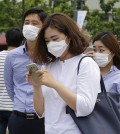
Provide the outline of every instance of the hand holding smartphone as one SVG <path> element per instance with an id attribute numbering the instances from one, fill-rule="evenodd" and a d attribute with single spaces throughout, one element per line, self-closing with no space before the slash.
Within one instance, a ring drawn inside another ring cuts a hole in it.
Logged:
<path id="1" fill-rule="evenodd" d="M 29 63 L 26 67 L 29 72 L 34 80 L 38 80 L 38 76 L 36 72 L 38 70 L 39 70 L 38 66 L 34 63 L 30 64 Z"/>

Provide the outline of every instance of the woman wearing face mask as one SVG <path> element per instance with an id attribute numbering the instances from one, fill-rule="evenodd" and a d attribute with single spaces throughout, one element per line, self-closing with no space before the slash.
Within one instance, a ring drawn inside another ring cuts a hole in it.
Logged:
<path id="1" fill-rule="evenodd" d="M 38 115 L 42 116 L 44 112 L 45 120 L 45 134 L 82 134 L 81 131 L 77 127 L 70 115 L 66 113 L 66 105 L 69 105 L 75 112 L 77 116 L 87 116 L 93 111 L 98 93 L 100 92 L 100 72 L 99 68 L 92 58 L 88 57 L 84 58 L 81 63 L 79 70 L 79 74 L 77 74 L 78 64 L 80 60 L 84 55 L 83 53 L 88 44 L 87 40 L 86 40 L 76 24 L 71 18 L 63 14 L 59 13 L 55 13 L 47 18 L 38 36 L 37 44 L 34 50 L 33 55 L 33 60 L 38 63 L 43 63 L 46 65 L 43 69 L 36 72 L 39 77 L 39 83 L 34 80 L 29 73 L 27 76 L 28 81 L 33 85 L 34 89 L 34 107 Z"/>
<path id="2" fill-rule="evenodd" d="M 116 38 L 111 32 L 101 32 L 96 35 L 93 40 L 93 52 L 89 52 L 89 54 L 87 52 L 87 55 L 91 54 L 98 65 L 100 67 L 101 73 L 102 74 L 106 89 L 109 92 L 113 92 L 120 93 L 120 47 Z"/>

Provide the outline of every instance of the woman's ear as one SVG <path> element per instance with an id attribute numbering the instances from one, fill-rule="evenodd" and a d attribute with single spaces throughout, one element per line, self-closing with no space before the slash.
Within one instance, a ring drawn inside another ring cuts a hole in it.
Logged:
<path id="1" fill-rule="evenodd" d="M 115 55 L 116 54 L 111 51 L 110 55 L 112 56 L 110 56 L 113 60 L 113 58 Z"/>
<path id="2" fill-rule="evenodd" d="M 67 44 L 69 45 L 71 40 L 68 36 L 66 36 L 66 40 L 65 38 Z"/>

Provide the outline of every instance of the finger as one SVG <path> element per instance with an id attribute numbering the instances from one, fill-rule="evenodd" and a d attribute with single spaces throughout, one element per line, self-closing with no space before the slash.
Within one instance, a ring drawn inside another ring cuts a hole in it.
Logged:
<path id="1" fill-rule="evenodd" d="M 30 73 L 31 72 L 27 71 L 26 75 L 30 75 Z"/>
<path id="2" fill-rule="evenodd" d="M 40 75 L 41 75 L 45 72 L 41 70 L 37 70 L 36 73 Z"/>
<path id="3" fill-rule="evenodd" d="M 44 70 L 44 73 L 50 73 L 46 70 Z"/>
<path id="4" fill-rule="evenodd" d="M 26 79 L 29 83 L 31 81 L 31 77 L 32 76 L 28 75 L 27 74 Z"/>
<path id="5" fill-rule="evenodd" d="M 95 51 L 92 51 L 84 53 L 87 55 L 95 53 L 93 52 Z"/>
<path id="6" fill-rule="evenodd" d="M 45 79 L 45 74 L 41 74 L 43 75 L 40 75 L 39 80 L 41 84 L 43 84 Z"/>
<path id="7" fill-rule="evenodd" d="M 38 71 L 37 73 L 39 77 L 42 76 L 47 76 L 45 75 L 49 73 L 49 72 L 45 70 L 43 71 Z"/>

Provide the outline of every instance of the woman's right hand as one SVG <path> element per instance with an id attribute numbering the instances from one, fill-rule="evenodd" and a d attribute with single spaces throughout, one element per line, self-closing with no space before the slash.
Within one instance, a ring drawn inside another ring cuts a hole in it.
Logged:
<path id="1" fill-rule="evenodd" d="M 84 54 L 93 58 L 94 58 L 94 51 L 87 51 L 89 52 L 85 52 Z"/>
<path id="2" fill-rule="evenodd" d="M 32 87 L 40 88 L 41 85 L 39 81 L 39 75 L 38 78 L 34 79 L 32 76 L 32 74 L 28 71 L 26 76 L 26 80 L 31 84 L 34 86 Z"/>

